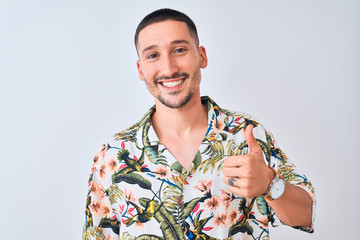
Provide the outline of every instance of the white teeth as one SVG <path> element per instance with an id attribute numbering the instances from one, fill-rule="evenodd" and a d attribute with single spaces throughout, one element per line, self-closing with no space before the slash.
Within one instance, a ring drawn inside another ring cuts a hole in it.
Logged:
<path id="1" fill-rule="evenodd" d="M 166 82 L 162 82 L 162 84 L 166 87 L 174 87 L 182 83 L 184 81 L 182 80 L 177 80 L 179 81 Z"/>

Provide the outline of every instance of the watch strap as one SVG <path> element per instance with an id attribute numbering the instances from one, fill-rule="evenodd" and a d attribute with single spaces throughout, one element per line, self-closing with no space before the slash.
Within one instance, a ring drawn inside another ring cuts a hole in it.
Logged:
<path id="1" fill-rule="evenodd" d="M 266 199 L 273 200 L 271 197 L 271 189 L 274 184 L 280 179 L 284 180 L 284 179 L 274 168 L 270 167 L 269 167 L 275 174 L 275 176 L 273 180 L 272 180 L 268 186 L 267 190 L 265 194 L 262 196 Z"/>

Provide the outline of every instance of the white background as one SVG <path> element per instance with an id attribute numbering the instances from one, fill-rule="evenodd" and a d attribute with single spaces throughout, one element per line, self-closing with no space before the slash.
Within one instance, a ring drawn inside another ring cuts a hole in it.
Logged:
<path id="1" fill-rule="evenodd" d="M 0 0 L 0 147 L 0 239 L 50 239 L 55 240 L 80 239 L 84 217 L 87 183 L 93 156 L 104 139 L 136 122 L 154 103 L 142 81 L 138 79 L 135 62 L 137 58 L 133 42 L 133 34 L 138 23 L 148 13 L 161 7 L 171 7 L 187 13 L 197 24 L 201 43 L 207 50 L 210 65 L 203 71 L 202 95 L 210 95 L 220 106 L 253 115 L 272 131 L 283 149 L 299 169 L 308 175 L 316 189 L 318 203 L 314 234 L 308 234 L 286 227 L 272 229 L 271 239 L 357 239 L 359 216 L 359 158 L 357 154 L 359 148 L 360 98 L 360 1 L 346 0 L 208 1 L 187 1 L 53 0 Z"/>

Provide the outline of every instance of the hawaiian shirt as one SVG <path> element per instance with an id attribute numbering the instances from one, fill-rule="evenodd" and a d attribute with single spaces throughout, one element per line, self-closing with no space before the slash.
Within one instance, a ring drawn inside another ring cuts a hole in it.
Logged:
<path id="1" fill-rule="evenodd" d="M 114 135 L 111 139 L 102 145 L 100 151 L 95 155 L 89 180 L 89 187 L 85 212 L 85 222 L 83 230 L 83 239 L 155 239 L 178 240 L 193 239 L 245 239 L 258 240 L 269 239 L 269 225 L 276 226 L 282 224 L 275 213 L 261 196 L 250 199 L 227 192 L 228 187 L 223 181 L 224 176 L 222 172 L 224 160 L 227 156 L 246 154 L 249 150 L 242 130 L 249 124 L 254 125 L 253 133 L 263 151 L 265 163 L 276 170 L 290 183 L 305 189 L 311 196 L 315 207 L 314 189 L 307 177 L 299 172 L 277 145 L 271 133 L 264 129 L 261 124 L 249 115 L 229 111 L 221 108 L 208 97 L 202 97 L 201 102 L 208 105 L 208 129 L 188 171 L 186 171 L 159 140 L 151 124 L 151 116 L 156 110 L 155 106 L 150 109 L 140 121 L 131 127 Z M 313 225 L 299 228 L 308 232 L 313 232 Z"/>

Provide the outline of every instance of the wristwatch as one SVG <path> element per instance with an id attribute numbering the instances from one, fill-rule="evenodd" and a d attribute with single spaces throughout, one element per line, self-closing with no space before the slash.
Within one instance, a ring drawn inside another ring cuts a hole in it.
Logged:
<path id="1" fill-rule="evenodd" d="M 283 177 L 274 169 L 270 167 L 269 167 L 275 174 L 275 176 L 273 180 L 270 183 L 265 194 L 264 193 L 264 198 L 267 199 L 271 200 L 275 200 L 281 197 L 285 190 L 285 181 Z"/>

